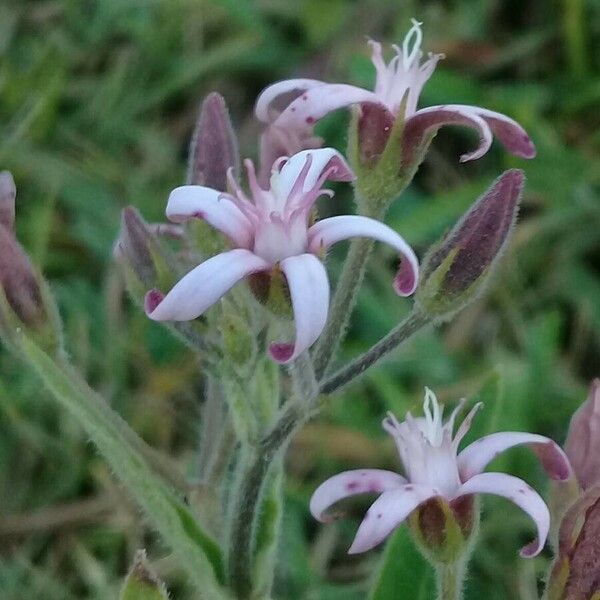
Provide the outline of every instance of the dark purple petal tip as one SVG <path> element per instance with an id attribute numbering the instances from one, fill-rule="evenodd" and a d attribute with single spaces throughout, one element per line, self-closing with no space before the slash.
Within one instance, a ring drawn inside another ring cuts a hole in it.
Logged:
<path id="1" fill-rule="evenodd" d="M 144 308 L 147 315 L 151 316 L 154 311 L 163 300 L 165 296 L 158 289 L 154 289 L 147 292 L 144 301 Z"/>

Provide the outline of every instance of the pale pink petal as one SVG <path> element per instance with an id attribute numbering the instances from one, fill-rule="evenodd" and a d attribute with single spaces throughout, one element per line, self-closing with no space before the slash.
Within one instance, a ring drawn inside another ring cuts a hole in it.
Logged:
<path id="1" fill-rule="evenodd" d="M 309 89 L 290 104 L 277 118 L 275 122 L 279 127 L 302 130 L 308 125 L 312 125 L 328 114 L 338 109 L 365 102 L 382 103 L 375 93 L 355 86 L 344 84 L 324 84 Z"/>
<path id="2" fill-rule="evenodd" d="M 412 249 L 399 234 L 386 225 L 376 220 L 367 217 L 352 215 L 343 215 L 320 220 L 308 230 L 309 250 L 317 254 L 322 248 L 326 248 L 339 241 L 354 237 L 368 237 L 390 245 L 402 255 L 402 264 L 394 282 L 394 288 L 399 295 L 407 296 L 413 293 L 417 285 L 418 279 L 418 260 Z"/>
<path id="3" fill-rule="evenodd" d="M 508 151 L 517 156 L 529 159 L 536 157 L 536 149 L 533 142 L 523 127 L 517 122 L 503 114 L 477 107 L 469 107 L 476 111 L 489 125 L 493 133 Z"/>
<path id="4" fill-rule="evenodd" d="M 545 470 L 552 479 L 559 480 L 567 480 L 571 475 L 571 468 L 568 458 L 560 446 L 550 439 L 540 435 L 523 432 L 500 432 L 481 437 L 460 452 L 457 458 L 459 470 L 462 480 L 466 480 L 483 471 L 493 459 L 506 450 L 519 445 L 528 445 L 538 456 Z"/>
<path id="5" fill-rule="evenodd" d="M 430 486 L 419 484 L 408 484 L 392 490 L 384 492 L 371 506 L 367 512 L 358 530 L 354 540 L 348 552 L 350 554 L 354 554 L 368 551 L 380 543 L 397 527 L 420 505 L 430 499 L 441 495 L 438 490 Z"/>
<path id="6" fill-rule="evenodd" d="M 400 487 L 406 483 L 406 479 L 400 475 L 390 471 L 378 469 L 364 469 L 347 471 L 336 475 L 327 480 L 319 486 L 313 494 L 310 501 L 310 511 L 315 518 L 323 523 L 334 520 L 325 514 L 326 510 L 338 501 L 351 496 L 364 493 L 380 493 Z"/>
<path id="7" fill-rule="evenodd" d="M 460 125 L 470 127 L 476 130 L 480 137 L 479 145 L 477 149 L 460 157 L 460 161 L 464 162 L 480 158 L 490 149 L 493 137 L 490 128 L 484 119 L 478 115 L 474 108 L 458 105 L 444 105 L 428 107 L 419 110 L 406 121 L 403 133 L 402 150 L 402 159 L 404 163 L 410 164 L 423 141 L 430 135 L 435 134 L 440 127 L 447 125 Z"/>
<path id="8" fill-rule="evenodd" d="M 154 289 L 146 295 L 146 312 L 151 319 L 159 321 L 184 321 L 196 318 L 209 308 L 240 280 L 247 275 L 271 268 L 268 263 L 248 250 L 242 249 L 235 249 L 212 257 L 201 264 L 188 273 L 164 297 Z"/>
<path id="9" fill-rule="evenodd" d="M 241 247 L 249 247 L 252 241 L 252 227 L 250 222 L 235 204 L 221 192 L 202 186 L 190 185 L 176 188 L 170 193 L 166 211 L 167 216 L 172 222 L 180 223 L 192 218 L 199 218 L 204 220 L 216 229 L 228 237 L 232 242 Z"/>
<path id="10" fill-rule="evenodd" d="M 353 181 L 355 176 L 343 156 L 336 150 L 331 148 L 302 150 L 286 160 L 279 172 L 275 172 L 271 180 L 271 188 L 279 197 L 287 199 L 292 191 L 297 189 L 301 184 L 301 192 L 305 193 L 311 191 L 317 183 L 324 172 L 330 170 L 327 179 L 331 181 Z M 310 167 L 305 168 L 310 157 Z"/>
<path id="11" fill-rule="evenodd" d="M 295 93 L 300 93 L 318 86 L 326 85 L 324 82 L 311 79 L 291 79 L 277 82 L 269 86 L 263 90 L 256 101 L 255 110 L 256 117 L 261 121 L 267 123 L 271 122 L 275 116 L 279 114 L 283 108 L 273 106 L 280 97 L 291 95 Z"/>
<path id="12" fill-rule="evenodd" d="M 281 261 L 280 267 L 286 278 L 290 293 L 295 322 L 296 334 L 295 343 L 272 343 L 269 348 L 271 356 L 278 362 L 283 363 L 291 362 L 314 343 L 322 331 L 327 319 L 329 304 L 329 284 L 325 268 L 318 258 L 311 254 L 304 254 L 299 256 L 289 257 Z"/>
<path id="13" fill-rule="evenodd" d="M 543 548 L 549 531 L 550 517 L 549 511 L 545 503 L 538 493 L 520 479 L 510 475 L 499 473 L 482 473 L 473 477 L 461 485 L 453 499 L 472 494 L 494 494 L 509 499 L 518 506 L 534 520 L 537 528 L 537 539 L 523 548 L 520 556 L 531 557 L 537 555 Z"/>

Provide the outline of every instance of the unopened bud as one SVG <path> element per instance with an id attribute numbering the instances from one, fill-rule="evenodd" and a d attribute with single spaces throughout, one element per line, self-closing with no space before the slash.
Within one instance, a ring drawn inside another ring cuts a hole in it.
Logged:
<path id="1" fill-rule="evenodd" d="M 37 276 L 27 255 L 10 230 L 0 224 L 0 284 L 9 306 L 22 323 L 31 326 L 37 326 L 46 319 L 41 291 Z"/>
<path id="2" fill-rule="evenodd" d="M 158 238 L 158 234 L 165 234 L 169 237 L 173 237 L 172 225 L 151 225 L 147 223 L 136 209 L 130 206 L 123 209 L 120 234 L 115 244 L 114 252 L 115 257 L 124 269 L 125 279 L 130 292 L 135 299 L 141 302 L 148 288 L 168 288 L 172 286 L 179 271 L 173 255 Z"/>
<path id="3" fill-rule="evenodd" d="M 571 420 L 565 445 L 565 449 L 579 483 L 584 490 L 596 484 L 600 484 L 600 379 L 596 378 L 592 381 L 587 399 L 574 414 Z"/>
<path id="4" fill-rule="evenodd" d="M 146 558 L 146 552 L 141 550 L 136 553 L 133 566 L 126 579 L 120 596 L 120 600 L 168 600 L 169 597 L 165 587 L 160 581 L 151 569 Z"/>
<path id="5" fill-rule="evenodd" d="M 411 531 L 415 540 L 426 557 L 434 564 L 449 564 L 456 563 L 468 553 L 479 522 L 479 507 L 476 500 L 471 496 L 465 496 L 451 502 L 440 497 L 434 498 L 426 502 L 411 514 L 409 521 Z"/>
<path id="6" fill-rule="evenodd" d="M 0 174 L 0 225 L 4 226 L 10 231 L 14 231 L 16 189 L 14 180 L 10 172 L 6 171 L 2 171 Z"/>
<path id="7" fill-rule="evenodd" d="M 232 166 L 235 172 L 239 171 L 239 155 L 237 139 L 231 121 L 227 107 L 223 98 L 220 94 L 213 92 L 206 97 L 202 104 L 200 113 L 190 146 L 188 168 L 187 183 L 191 185 L 201 185 L 225 192 L 227 186 L 227 171 Z"/>
<path id="8" fill-rule="evenodd" d="M 572 505 L 563 518 L 559 533 L 558 552 L 550 573 L 545 596 L 545 600 L 594 600 L 600 596 L 600 551 L 599 547 L 600 533 L 600 486 L 593 486 L 578 500 Z"/>
<path id="9" fill-rule="evenodd" d="M 416 299 L 422 311 L 433 317 L 447 318 L 477 298 L 483 289 L 507 245 L 517 216 L 524 179 L 522 171 L 514 169 L 505 172 L 494 183 L 472 206 L 440 243 L 433 247 L 423 261 L 421 280 Z"/>

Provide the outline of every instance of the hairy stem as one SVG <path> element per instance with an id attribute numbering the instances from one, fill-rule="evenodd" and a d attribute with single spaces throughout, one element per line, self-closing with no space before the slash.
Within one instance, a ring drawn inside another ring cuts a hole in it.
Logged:
<path id="1" fill-rule="evenodd" d="M 438 600 L 462 600 L 463 594 L 462 595 L 465 572 L 464 564 L 460 561 L 449 564 L 440 564 L 436 566 L 438 596 Z"/>
<path id="2" fill-rule="evenodd" d="M 229 565 L 230 585 L 240 600 L 251 598 L 252 590 L 253 537 L 256 513 L 261 501 L 265 482 L 273 461 L 284 448 L 294 432 L 304 421 L 307 413 L 296 402 L 284 410 L 273 429 L 263 438 L 250 457 L 238 490 L 229 550 Z"/>
<path id="3" fill-rule="evenodd" d="M 374 243 L 371 239 L 361 238 L 351 242 L 349 252 L 339 279 L 333 299 L 328 322 L 315 347 L 313 354 L 314 369 L 318 380 L 324 375 L 339 346 L 345 335 L 356 300 L 357 294 L 363 280 L 367 263 L 373 248 Z"/>
<path id="4" fill-rule="evenodd" d="M 321 393 L 328 394 L 333 392 L 362 375 L 368 369 L 430 322 L 431 318 L 417 311 L 413 311 L 409 316 L 366 352 L 322 382 L 320 386 Z"/>

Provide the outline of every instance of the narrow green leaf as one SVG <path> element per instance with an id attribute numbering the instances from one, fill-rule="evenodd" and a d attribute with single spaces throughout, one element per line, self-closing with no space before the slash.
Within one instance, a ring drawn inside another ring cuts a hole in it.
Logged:
<path id="1" fill-rule="evenodd" d="M 188 575 L 204 598 L 217 599 L 225 596 L 219 584 L 225 578 L 221 550 L 214 540 L 204 533 L 186 506 L 173 491 L 153 471 L 143 455 L 129 438 L 134 434 L 127 425 L 86 382 L 66 365 L 57 363 L 23 334 L 19 340 L 19 347 L 27 362 L 42 380 L 59 403 L 79 421 L 115 473 L 139 504 L 163 539 L 171 548 L 178 562 Z M 123 435 L 129 429 L 130 435 Z"/>

